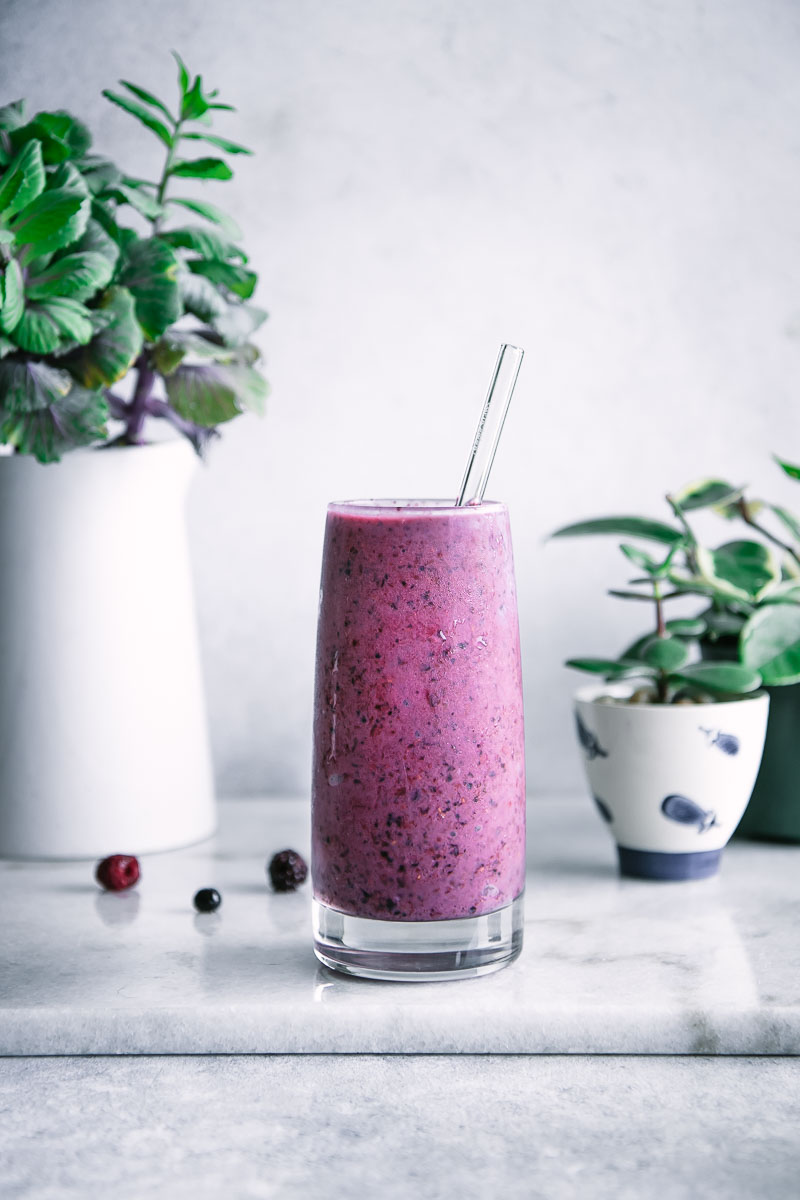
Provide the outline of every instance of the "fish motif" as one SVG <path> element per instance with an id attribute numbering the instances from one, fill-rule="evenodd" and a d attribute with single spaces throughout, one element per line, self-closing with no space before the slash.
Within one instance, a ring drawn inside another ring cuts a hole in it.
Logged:
<path id="1" fill-rule="evenodd" d="M 700 732 L 706 735 L 708 741 L 707 745 L 715 746 L 726 755 L 733 756 L 739 753 L 740 745 L 739 739 L 734 735 L 717 730 L 698 727 Z"/>
<path id="2" fill-rule="evenodd" d="M 608 752 L 602 748 L 594 734 L 586 727 L 578 713 L 576 713 L 576 726 L 579 741 L 585 752 L 587 759 L 591 761 L 597 757 L 608 757 Z"/>
<path id="3" fill-rule="evenodd" d="M 605 802 L 597 796 L 593 796 L 594 802 L 601 816 L 605 822 L 610 823 L 613 821 L 613 814 Z"/>
<path id="4" fill-rule="evenodd" d="M 666 818 L 685 825 L 696 825 L 699 833 L 703 833 L 717 824 L 716 814 L 710 810 L 705 810 L 693 800 L 678 794 L 670 794 L 662 801 L 661 810 Z"/>

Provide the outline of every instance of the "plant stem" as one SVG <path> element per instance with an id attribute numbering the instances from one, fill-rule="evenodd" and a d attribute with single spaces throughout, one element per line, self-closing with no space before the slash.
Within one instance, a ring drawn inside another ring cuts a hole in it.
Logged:
<path id="1" fill-rule="evenodd" d="M 173 145 L 168 148 L 161 176 L 158 183 L 156 193 L 156 201 L 159 206 L 163 205 L 170 176 L 170 172 L 175 160 L 175 155 L 181 136 L 180 132 L 182 121 L 180 117 L 175 124 L 173 134 Z M 164 216 L 158 216 L 152 220 L 153 233 L 158 234 Z"/>
<path id="2" fill-rule="evenodd" d="M 667 704 L 669 692 L 669 678 L 666 672 L 660 670 L 656 680 L 657 694 L 657 702 L 663 704 Z"/>
<path id="3" fill-rule="evenodd" d="M 782 550 L 791 557 L 800 565 L 800 555 L 796 549 L 788 543 L 784 542 L 772 533 L 753 518 L 744 497 L 740 497 L 736 504 L 739 515 L 746 524 L 758 532 L 771 543 Z"/>
<path id="4" fill-rule="evenodd" d="M 653 597 L 655 602 L 657 626 L 657 636 L 664 637 L 666 633 L 663 605 L 663 599 L 660 588 L 659 581 L 653 578 Z"/>
<path id="5" fill-rule="evenodd" d="M 145 421 L 149 413 L 149 403 L 156 374 L 149 364 L 146 356 L 143 352 L 136 361 L 137 380 L 133 396 L 126 417 L 126 429 L 122 440 L 128 445 L 137 445 L 142 443 L 142 432 Z"/>

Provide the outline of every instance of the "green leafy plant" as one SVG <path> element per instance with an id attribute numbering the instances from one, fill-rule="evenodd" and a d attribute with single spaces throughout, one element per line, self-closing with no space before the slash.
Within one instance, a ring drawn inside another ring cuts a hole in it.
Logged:
<path id="1" fill-rule="evenodd" d="M 635 640 L 618 658 L 571 658 L 566 666 L 603 677 L 606 681 L 639 681 L 641 686 L 631 692 L 631 700 L 667 704 L 741 695 L 757 690 L 763 681 L 760 672 L 749 663 L 698 661 L 699 642 L 715 628 L 713 615 L 717 602 L 723 615 L 728 604 L 742 597 L 746 603 L 763 589 L 767 561 L 773 561 L 760 543 L 730 543 L 716 551 L 707 551 L 698 543 L 685 514 L 693 505 L 691 496 L 667 498 L 677 523 L 667 523 L 634 516 L 606 517 L 573 524 L 557 530 L 553 536 L 559 538 L 601 534 L 631 537 L 660 545 L 662 552 L 658 557 L 627 541 L 619 549 L 639 573 L 622 589 L 611 589 L 609 594 L 627 601 L 646 602 L 653 607 L 653 627 Z M 667 602 L 693 594 L 712 600 L 709 611 L 698 617 L 666 619 Z"/>
<path id="2" fill-rule="evenodd" d="M 123 92 L 105 91 L 106 98 L 139 121 L 162 144 L 162 169 L 150 180 L 127 175 L 107 157 L 91 153 L 91 137 L 85 125 L 66 112 L 41 112 L 27 119 L 23 100 L 0 108 L 0 441 L 49 463 L 72 448 L 97 443 L 140 444 L 148 418 L 168 419 L 202 453 L 219 426 L 245 411 L 263 413 L 268 386 L 256 366 L 260 355 L 250 338 L 267 315 L 249 302 L 258 284 L 231 217 L 207 201 L 174 194 L 176 180 L 229 180 L 233 173 L 227 159 L 252 151 L 208 130 L 214 113 L 232 108 L 218 101 L 175 55 L 178 66 L 178 95 L 175 109 L 136 84 L 122 81 Z M 127 398 L 112 389 L 131 373 L 133 385 Z M 116 418 L 118 432 L 109 432 L 108 418 Z"/>

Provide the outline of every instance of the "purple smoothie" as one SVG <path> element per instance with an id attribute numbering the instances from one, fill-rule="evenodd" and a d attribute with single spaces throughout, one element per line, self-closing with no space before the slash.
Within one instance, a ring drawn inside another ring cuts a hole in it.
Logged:
<path id="1" fill-rule="evenodd" d="M 525 862 L 525 786 L 522 697 L 518 623 L 508 512 L 494 501 L 460 509 L 440 501 L 399 507 L 388 501 L 329 505 L 323 557 L 315 697 L 312 838 L 312 873 L 316 900 L 345 914 L 387 920 L 425 921 L 476 916 L 508 906 L 523 890 Z"/>

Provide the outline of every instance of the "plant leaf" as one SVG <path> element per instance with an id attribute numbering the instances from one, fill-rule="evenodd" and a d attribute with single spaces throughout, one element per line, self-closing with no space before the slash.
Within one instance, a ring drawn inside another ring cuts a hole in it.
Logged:
<path id="1" fill-rule="evenodd" d="M 194 259 L 189 261 L 187 265 L 192 272 L 206 277 L 216 284 L 224 287 L 245 301 L 251 297 L 257 283 L 258 277 L 256 273 L 236 264 L 216 260 Z"/>
<path id="2" fill-rule="evenodd" d="M 737 488 L 725 481 L 714 478 L 708 478 L 695 481 L 686 485 L 673 494 L 673 498 L 684 511 L 721 506 L 734 503 L 740 498 L 743 492 L 743 487 Z"/>
<path id="3" fill-rule="evenodd" d="M 191 160 L 178 160 L 172 167 L 169 172 L 172 176 L 188 178 L 230 180 L 233 176 L 233 171 L 223 160 L 213 157 L 202 157 Z"/>
<path id="4" fill-rule="evenodd" d="M 590 673 L 616 678 L 631 675 L 644 675 L 651 676 L 656 673 L 641 662 L 623 659 L 618 660 L 588 657 L 590 658 L 577 658 L 566 660 L 565 666 Z"/>
<path id="5" fill-rule="evenodd" d="M 98 155 L 87 155 L 80 162 L 80 171 L 90 191 L 94 194 L 98 194 L 117 185 L 122 179 L 122 173 L 111 160 Z"/>
<path id="6" fill-rule="evenodd" d="M 800 480 L 800 466 L 795 465 L 783 460 L 777 456 L 773 456 L 776 462 L 787 476 L 795 480 Z"/>
<path id="7" fill-rule="evenodd" d="M 190 75 L 186 67 L 178 53 L 173 50 L 171 52 L 178 66 L 178 82 L 181 96 L 184 96 L 189 86 L 190 79 Z"/>
<path id="8" fill-rule="evenodd" d="M 29 247 L 22 258 L 32 258 L 70 244 L 79 238 L 85 229 L 89 218 L 90 204 L 88 199 L 66 190 L 55 190 L 44 192 L 13 219 L 12 226 L 17 243 Z"/>
<path id="9" fill-rule="evenodd" d="M 665 621 L 666 630 L 675 636 L 684 637 L 697 638 L 702 636 L 706 631 L 707 626 L 705 620 L 701 618 L 676 618 Z"/>
<path id="10" fill-rule="evenodd" d="M 242 250 L 213 230 L 195 226 L 188 226 L 160 232 L 159 237 L 171 246 L 193 250 L 206 259 L 215 260 L 223 260 L 233 258 L 239 258 L 246 261 L 246 256 Z"/>
<path id="11" fill-rule="evenodd" d="M 689 651 L 685 644 L 678 639 L 671 637 L 652 636 L 642 646 L 640 652 L 641 659 L 650 666 L 660 671 L 671 673 L 684 666 L 689 660 Z"/>
<path id="12" fill-rule="evenodd" d="M 171 405 L 181 416 L 201 426 L 212 427 L 231 419 L 246 409 L 261 414 L 268 389 L 266 382 L 253 368 L 233 364 L 209 363 L 201 365 L 183 365 L 165 379 L 165 384 Z"/>
<path id="13" fill-rule="evenodd" d="M 19 100 L 8 104 L 0 108 L 0 131 L 5 131 L 9 132 L 14 130 L 25 124 L 25 100 Z"/>
<path id="14" fill-rule="evenodd" d="M 97 313 L 105 319 L 103 326 L 89 343 L 71 357 L 68 364 L 70 372 L 87 387 L 109 386 L 125 375 L 141 352 L 143 342 L 142 331 L 136 317 L 133 295 L 126 288 L 114 287 L 107 292 Z"/>
<path id="15" fill-rule="evenodd" d="M 624 543 L 620 545 L 620 549 L 625 556 L 637 566 L 649 573 L 654 573 L 658 568 L 660 564 L 645 552 L 632 545 Z"/>
<path id="16" fill-rule="evenodd" d="M 211 321 L 227 313 L 229 305 L 211 281 L 202 276 L 196 275 L 182 268 L 178 276 L 182 302 L 185 310 L 205 321 Z"/>
<path id="17" fill-rule="evenodd" d="M 683 536 L 682 531 L 659 521 L 629 516 L 613 516 L 580 522 L 560 528 L 550 535 L 552 538 L 589 535 L 610 534 L 618 536 L 634 536 L 653 541 L 670 544 L 680 541 Z"/>
<path id="18" fill-rule="evenodd" d="M 182 135 L 184 140 L 196 140 L 206 142 L 227 153 L 236 155 L 237 154 L 252 155 L 254 152 L 250 149 L 240 144 L 219 136 L 212 134 L 192 132 Z"/>
<path id="19" fill-rule="evenodd" d="M 119 80 L 120 84 L 133 94 L 139 100 L 157 109 L 174 125 L 176 121 L 163 101 L 145 89 L 126 80 Z"/>
<path id="20" fill-rule="evenodd" d="M 113 188 L 109 188 L 102 194 L 103 198 L 109 197 L 119 203 L 127 203 L 138 212 L 149 220 L 156 220 L 164 214 L 164 210 L 154 197 L 141 189 L 130 186 L 127 182 L 122 181 Z"/>
<path id="21" fill-rule="evenodd" d="M 67 372 L 36 361 L 14 362 L 0 362 L 0 441 L 14 446 L 21 452 L 32 454 L 41 462 L 56 462 L 63 452 L 76 446 L 89 444 L 106 436 L 107 405 L 102 394 L 86 390 L 76 384 Z"/>
<path id="22" fill-rule="evenodd" d="M 147 340 L 154 341 L 181 316 L 182 310 L 180 289 L 178 282 L 178 261 L 172 249 L 158 237 L 139 240 L 125 251 L 126 262 L 120 274 L 120 283 L 132 291 L 136 304 L 136 314 Z"/>
<path id="23" fill-rule="evenodd" d="M 154 116 L 149 110 L 139 103 L 108 89 L 104 89 L 101 94 L 108 100 L 136 118 L 141 123 L 149 129 L 169 148 L 173 148 L 174 140 L 170 132 L 161 120 Z"/>
<path id="24" fill-rule="evenodd" d="M 227 237 L 235 241 L 241 237 L 241 229 L 231 217 L 215 205 L 203 200 L 196 200 L 191 198 L 169 197 L 166 205 L 178 205 L 194 213 L 219 226 Z"/>
<path id="25" fill-rule="evenodd" d="M 267 313 L 263 310 L 252 305 L 240 303 L 227 305 L 223 311 L 211 318 L 211 323 L 216 332 L 221 336 L 226 344 L 230 346 L 243 346 L 255 331 L 267 318 Z"/>
<path id="26" fill-rule="evenodd" d="M 101 224 L 91 217 L 83 234 L 66 252 L 70 255 L 74 253 L 97 253 L 109 261 L 113 269 L 119 257 L 120 250 L 115 240 L 107 234 Z"/>
<path id="27" fill-rule="evenodd" d="M 44 189 L 46 180 L 40 141 L 33 139 L 22 147 L 0 179 L 0 215 L 5 222 L 24 208 L 39 196 Z"/>
<path id="28" fill-rule="evenodd" d="M 796 540 L 800 541 L 800 521 L 788 510 L 780 506 L 774 505 L 768 505 L 769 508 Z"/>
<path id="29" fill-rule="evenodd" d="M 703 662 L 692 664 L 672 673 L 676 679 L 700 688 L 732 694 L 747 693 L 758 689 L 762 683 L 761 675 L 749 667 L 735 663 L 719 662 Z"/>
<path id="30" fill-rule="evenodd" d="M 27 305 L 14 332 L 14 340 L 19 348 L 32 355 L 46 356 L 58 348 L 61 338 L 59 326 L 47 311 L 36 305 Z"/>
<path id="31" fill-rule="evenodd" d="M 78 159 L 88 151 L 91 145 L 91 136 L 86 126 L 66 112 L 60 110 L 53 112 L 39 112 L 28 124 L 15 128 L 10 134 L 11 143 L 16 149 L 33 138 L 41 142 L 43 160 L 46 165 L 55 165 L 71 159 Z"/>
<path id="32" fill-rule="evenodd" d="M 86 300 L 109 284 L 113 271 L 113 262 L 104 255 L 95 251 L 73 253 L 53 260 L 35 275 L 30 273 L 26 287 L 26 294 L 31 299 L 43 299 L 56 296 L 71 297 L 77 300 Z"/>
<path id="33" fill-rule="evenodd" d="M 760 672 L 765 685 L 779 685 L 800 682 L 800 606 L 786 603 L 766 606 L 756 611 L 749 619 L 742 630 L 740 640 L 740 657 L 747 666 Z"/>
<path id="34" fill-rule="evenodd" d="M 10 259 L 3 276 L 3 302 L 0 311 L 0 330 L 7 334 L 13 333 L 22 317 L 24 309 L 24 283 L 21 269 L 16 259 Z"/>
<path id="35" fill-rule="evenodd" d="M 772 585 L 781 580 L 780 562 L 771 547 L 755 541 L 740 540 L 727 543 L 712 551 L 698 547 L 696 553 L 697 560 L 702 576 L 719 590 L 733 589 L 733 594 L 746 599 L 757 599 Z"/>

